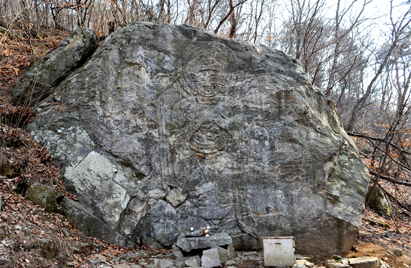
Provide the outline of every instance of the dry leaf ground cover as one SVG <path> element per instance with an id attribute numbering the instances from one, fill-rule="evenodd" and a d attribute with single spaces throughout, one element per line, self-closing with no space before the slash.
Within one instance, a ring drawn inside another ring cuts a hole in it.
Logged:
<path id="1" fill-rule="evenodd" d="M 42 208 L 33 204 L 22 196 L 26 188 L 35 182 L 39 182 L 51 186 L 59 196 L 65 195 L 75 200 L 75 196 L 66 192 L 60 177 L 58 168 L 53 165 L 52 160 L 45 148 L 35 142 L 29 134 L 22 128 L 34 116 L 31 110 L 24 107 L 12 107 L 11 102 L 11 90 L 23 73 L 28 69 L 33 58 L 39 59 L 49 50 L 69 35 L 69 32 L 61 31 L 46 27 L 40 29 L 35 37 L 29 39 L 22 29 L 14 27 L 7 31 L 4 27 L 0 27 L 0 162 L 1 166 L 0 181 L 0 195 L 2 199 L 4 208 L 0 213 L 0 230 L 4 231 L 5 237 L 0 244 L 0 267 L 91 267 L 90 260 L 97 254 L 104 255 L 109 263 L 114 264 L 113 258 L 138 249 L 116 247 L 98 239 L 86 237 L 66 220 L 60 208 L 55 212 L 49 213 Z M 369 210 L 366 210 L 357 242 L 348 257 L 369 256 L 375 256 L 385 260 L 392 267 L 411 267 L 411 218 L 406 211 L 397 210 L 397 219 L 386 220 Z M 401 201 L 405 204 L 411 204 L 411 188 L 397 189 L 401 194 Z M 167 250 L 151 250 L 144 248 L 149 254 L 167 254 Z M 394 195 L 396 190 L 393 185 L 386 184 L 385 187 Z M 397 256 L 392 252 L 396 249 L 401 250 L 403 256 Z M 325 260 L 312 259 L 319 266 Z"/>

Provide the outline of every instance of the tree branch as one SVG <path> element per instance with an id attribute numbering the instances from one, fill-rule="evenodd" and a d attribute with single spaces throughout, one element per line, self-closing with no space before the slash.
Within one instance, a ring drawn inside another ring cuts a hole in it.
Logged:
<path id="1" fill-rule="evenodd" d="M 402 185 L 409 186 L 411 187 L 411 183 L 409 182 L 403 181 L 399 181 L 393 178 L 382 175 L 379 175 L 380 178 L 385 180 L 391 182 Z M 378 174 L 376 172 L 369 170 L 370 174 L 374 176 L 377 176 Z"/>
<path id="2" fill-rule="evenodd" d="M 384 142 L 385 144 L 385 140 L 382 138 L 380 138 L 369 136 L 366 134 L 360 133 L 356 133 L 348 132 L 346 133 L 350 136 L 364 138 L 371 140 L 379 141 L 380 142 Z M 401 149 L 397 146 L 394 144 L 390 143 L 391 146 L 400 152 L 403 153 L 410 155 L 411 155 L 411 152 L 406 151 Z"/>
<path id="3" fill-rule="evenodd" d="M 217 33 L 222 25 L 228 18 L 237 6 L 238 6 L 246 2 L 248 0 L 244 0 L 244 1 L 238 3 L 234 6 L 232 6 L 231 5 L 230 10 L 226 16 L 220 21 L 218 26 L 217 27 L 214 32 L 214 34 L 218 34 Z"/>

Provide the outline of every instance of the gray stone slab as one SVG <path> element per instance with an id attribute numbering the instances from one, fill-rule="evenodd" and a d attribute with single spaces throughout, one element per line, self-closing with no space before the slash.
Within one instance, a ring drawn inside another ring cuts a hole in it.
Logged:
<path id="1" fill-rule="evenodd" d="M 329 268 L 350 268 L 350 265 L 337 262 L 333 263 L 327 263 L 326 267 L 327 266 Z"/>
<path id="2" fill-rule="evenodd" d="M 186 265 L 185 262 L 189 257 L 181 257 L 183 258 L 179 258 L 175 260 L 175 266 L 178 267 L 182 267 Z"/>
<path id="3" fill-rule="evenodd" d="M 226 246 L 232 244 L 232 240 L 230 236 L 228 234 L 224 233 L 216 233 L 218 234 L 211 235 L 208 237 L 190 237 L 178 238 L 176 244 L 181 249 L 186 252 L 189 252 L 194 249 L 206 249 L 221 246 Z"/>
<path id="4" fill-rule="evenodd" d="M 159 264 L 160 268 L 166 268 L 170 267 L 174 265 L 174 260 L 170 259 L 161 259 L 159 262 Z"/>
<path id="5" fill-rule="evenodd" d="M 222 264 L 226 263 L 229 258 L 228 255 L 228 251 L 226 249 L 219 247 L 217 247 L 218 252 L 220 260 Z"/>
<path id="6" fill-rule="evenodd" d="M 195 256 L 188 258 L 185 262 L 186 266 L 191 267 L 200 267 L 201 265 L 201 260 L 199 256 Z"/>
<path id="7" fill-rule="evenodd" d="M 379 264 L 379 261 L 377 257 L 360 257 L 358 258 L 350 258 L 349 261 L 350 266 L 354 268 L 378 268 Z"/>
<path id="8" fill-rule="evenodd" d="M 219 256 L 218 249 L 216 248 L 211 248 L 213 249 L 205 250 L 203 252 L 203 256 L 202 254 L 201 261 L 202 267 L 207 267 L 205 268 L 213 267 L 217 267 L 221 265 L 221 262 Z"/>
<path id="9" fill-rule="evenodd" d="M 173 249 L 173 253 L 176 258 L 179 259 L 183 258 L 184 256 L 180 248 L 175 244 L 173 244 L 172 249 Z"/>
<path id="10" fill-rule="evenodd" d="M 229 244 L 231 245 L 228 245 L 227 250 L 228 255 L 228 259 L 232 259 L 236 257 L 237 256 L 233 244 Z"/>

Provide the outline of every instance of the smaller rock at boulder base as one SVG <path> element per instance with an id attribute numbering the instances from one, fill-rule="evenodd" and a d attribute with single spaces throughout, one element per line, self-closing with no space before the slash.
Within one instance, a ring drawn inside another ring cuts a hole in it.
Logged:
<path id="1" fill-rule="evenodd" d="M 201 258 L 202 267 L 217 267 L 221 265 L 221 262 L 219 256 L 218 249 L 216 248 L 211 248 L 213 249 L 205 250 L 204 249 L 203 254 Z"/>
<path id="2" fill-rule="evenodd" d="M 216 233 L 218 234 L 211 235 L 208 237 L 190 237 L 178 238 L 176 244 L 181 249 L 186 252 L 190 252 L 194 249 L 207 249 L 220 246 L 227 246 L 232 244 L 232 240 L 230 236 L 228 234 L 224 233 Z"/>
<path id="3" fill-rule="evenodd" d="M 354 268 L 378 268 L 379 266 L 379 262 L 378 258 L 374 257 L 361 257 L 357 258 L 350 258 L 349 261 L 350 266 Z"/>
<path id="4" fill-rule="evenodd" d="M 312 263 L 307 261 L 306 263 L 305 261 L 305 265 L 308 267 L 312 267 L 315 265 Z"/>
<path id="5" fill-rule="evenodd" d="M 176 258 L 179 259 L 183 258 L 184 256 L 180 248 L 175 244 L 173 244 L 172 249 L 173 249 L 173 253 Z"/>
<path id="6" fill-rule="evenodd" d="M 379 268 L 390 268 L 390 266 L 382 260 L 380 260 L 380 263 Z"/>
<path id="7" fill-rule="evenodd" d="M 392 250 L 393 254 L 395 254 L 396 256 L 400 256 L 399 257 L 403 255 L 402 250 L 398 249 L 394 249 Z"/>
<path id="8" fill-rule="evenodd" d="M 25 197 L 36 205 L 40 205 L 41 207 L 45 207 L 46 211 L 50 212 L 54 211 L 57 207 L 56 201 L 53 189 L 51 187 L 44 185 L 38 184 L 34 184 L 27 189 Z"/>
<path id="9" fill-rule="evenodd" d="M 93 256 L 101 262 L 106 262 L 106 257 L 100 254 L 96 254 L 98 255 Z"/>
<path id="10" fill-rule="evenodd" d="M 177 258 L 175 261 L 175 266 L 177 267 L 181 267 L 188 266 L 185 263 L 186 260 L 190 258 L 188 257 L 183 257 L 181 258 Z M 141 265 L 141 262 L 140 263 Z"/>
<path id="11" fill-rule="evenodd" d="M 368 193 L 367 193 L 368 207 L 375 211 L 378 214 L 383 217 L 387 219 L 389 219 L 393 216 L 395 216 L 395 210 L 391 204 L 386 198 L 385 195 L 382 190 L 378 187 L 374 189 L 374 187 L 370 186 Z"/>
<path id="12" fill-rule="evenodd" d="M 236 252 L 234 247 L 233 244 L 229 244 L 231 245 L 228 245 L 227 250 L 228 255 L 228 259 L 232 259 L 236 257 Z"/>
<path id="13" fill-rule="evenodd" d="M 161 260 L 160 260 L 159 264 L 160 268 L 166 268 L 170 267 L 174 265 L 174 261 L 171 259 L 163 259 Z"/>
<path id="14" fill-rule="evenodd" d="M 331 268 L 350 268 L 350 265 L 345 264 L 341 263 L 328 263 L 326 266 L 326 267 Z"/>
<path id="15" fill-rule="evenodd" d="M 52 240 L 44 240 L 43 243 L 42 250 L 42 254 L 46 259 L 50 260 L 54 258 L 57 254 L 57 248 L 55 244 Z"/>
<path id="16" fill-rule="evenodd" d="M 201 260 L 199 256 L 193 256 L 195 257 L 191 257 L 185 261 L 185 265 L 187 265 L 189 267 L 200 267 L 201 265 Z"/>
<path id="17" fill-rule="evenodd" d="M 222 264 L 226 263 L 229 258 L 228 255 L 228 251 L 226 249 L 219 247 L 217 247 L 218 252 L 220 260 Z"/>
<path id="18" fill-rule="evenodd" d="M 3 240 L 5 237 L 5 232 L 3 228 L 0 228 L 0 240 Z"/>

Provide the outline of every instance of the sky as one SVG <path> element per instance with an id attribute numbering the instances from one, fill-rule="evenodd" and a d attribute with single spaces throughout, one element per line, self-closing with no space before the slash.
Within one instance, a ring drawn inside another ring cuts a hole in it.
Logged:
<path id="1" fill-rule="evenodd" d="M 374 37 L 378 43 L 385 43 L 390 34 L 391 30 L 391 25 L 389 13 L 390 11 L 390 0 L 372 0 L 372 2 L 367 5 L 365 11 L 365 16 L 375 18 L 375 20 L 371 20 L 369 23 L 366 22 L 363 24 L 368 26 L 368 30 L 371 30 L 371 33 Z M 394 21 L 395 21 L 402 16 L 409 6 L 404 5 L 400 6 L 401 3 L 405 2 L 405 0 L 393 0 L 393 17 Z M 357 5 L 361 6 L 364 0 L 357 0 Z M 349 4 L 352 1 L 341 0 L 341 3 Z M 335 0 L 325 0 L 330 3 L 338 1 Z M 356 9 L 354 9 L 354 13 L 359 11 L 359 7 Z M 335 13 L 335 7 L 330 9 Z"/>

